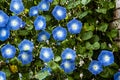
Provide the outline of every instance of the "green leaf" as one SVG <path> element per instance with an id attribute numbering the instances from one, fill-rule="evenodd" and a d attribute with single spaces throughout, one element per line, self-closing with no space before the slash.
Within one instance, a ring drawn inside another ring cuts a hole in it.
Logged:
<path id="1" fill-rule="evenodd" d="M 101 24 L 98 28 L 99 31 L 106 32 L 107 28 L 108 28 L 108 24 L 106 23 L 101 23 Z"/>
<path id="2" fill-rule="evenodd" d="M 118 31 L 117 29 L 113 29 L 109 32 L 107 32 L 107 36 L 113 38 L 117 37 Z"/>
<path id="3" fill-rule="evenodd" d="M 91 0 L 83 0 L 80 2 L 84 5 L 87 5 Z"/>
<path id="4" fill-rule="evenodd" d="M 87 24 L 89 23 L 84 23 L 84 30 L 87 31 L 94 31 L 95 29 L 96 28 L 92 25 Z"/>
<path id="5" fill-rule="evenodd" d="M 100 13 L 105 14 L 107 13 L 107 9 L 106 8 L 102 8 L 100 9 L 96 9 L 96 12 Z"/>
<path id="6" fill-rule="evenodd" d="M 98 50 L 100 47 L 100 46 L 99 42 L 96 42 L 92 45 L 94 50 Z"/>
<path id="7" fill-rule="evenodd" d="M 108 43 L 105 42 L 101 43 L 101 49 L 107 49 L 107 44 Z"/>
<path id="8" fill-rule="evenodd" d="M 90 50 L 94 48 L 93 47 L 90 43 L 91 42 L 86 42 L 85 47 L 86 45 L 86 49 Z"/>
<path id="9" fill-rule="evenodd" d="M 92 12 L 93 11 L 87 10 L 89 11 L 85 11 L 83 12 L 78 14 L 78 17 L 81 19 L 88 15 L 88 14 Z"/>
<path id="10" fill-rule="evenodd" d="M 54 61 L 58 62 L 62 59 L 61 58 L 60 56 L 56 56 L 54 60 Z"/>
<path id="11" fill-rule="evenodd" d="M 50 75 L 48 71 L 44 71 L 44 72 L 39 71 L 35 76 L 35 78 L 40 79 L 38 80 L 43 80 L 44 79 L 48 76 Z"/>
<path id="12" fill-rule="evenodd" d="M 89 40 L 91 37 L 92 39 L 93 33 L 92 31 L 88 31 L 88 32 L 83 33 L 81 37 L 83 41 L 84 40 Z"/>
<path id="13" fill-rule="evenodd" d="M 18 35 L 23 36 L 29 35 L 30 31 L 26 30 L 19 30 L 18 33 Z"/>

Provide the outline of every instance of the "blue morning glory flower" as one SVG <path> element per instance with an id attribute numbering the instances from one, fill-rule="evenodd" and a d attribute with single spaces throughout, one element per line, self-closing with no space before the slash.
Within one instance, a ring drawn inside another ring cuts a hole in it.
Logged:
<path id="1" fill-rule="evenodd" d="M 34 6 L 30 8 L 29 14 L 30 18 L 32 16 L 37 16 L 39 11 L 38 10 L 38 6 Z"/>
<path id="2" fill-rule="evenodd" d="M 18 58 L 22 63 L 23 65 L 28 64 L 31 62 L 32 62 L 33 58 L 32 53 L 28 51 L 21 51 L 18 56 Z"/>
<path id="3" fill-rule="evenodd" d="M 30 41 L 26 39 L 24 39 L 18 46 L 19 50 L 22 51 L 27 51 L 32 52 L 34 47 L 34 46 L 33 42 Z"/>
<path id="4" fill-rule="evenodd" d="M 44 0 L 42 0 L 38 5 L 39 10 L 44 11 L 48 11 L 50 6 L 49 2 L 48 2 Z"/>
<path id="5" fill-rule="evenodd" d="M 81 29 L 82 29 L 82 25 L 81 21 L 80 21 L 76 19 L 72 19 L 72 20 L 68 22 L 67 26 L 68 30 L 71 34 L 76 34 L 80 33 Z"/>
<path id="6" fill-rule="evenodd" d="M 114 80 L 120 80 L 120 72 L 118 72 L 114 74 Z"/>
<path id="7" fill-rule="evenodd" d="M 54 56 L 53 52 L 51 48 L 47 48 L 43 47 L 40 52 L 39 58 L 45 62 L 48 62 L 54 58 Z"/>
<path id="8" fill-rule="evenodd" d="M 70 60 L 63 60 L 60 66 L 64 71 L 65 73 L 69 73 L 73 71 L 75 69 L 75 65 L 74 61 Z"/>
<path id="9" fill-rule="evenodd" d="M 46 27 L 46 21 L 45 17 L 41 16 L 38 16 L 35 20 L 34 22 L 35 30 L 44 30 Z"/>
<path id="10" fill-rule="evenodd" d="M 11 0 L 10 7 L 10 11 L 11 11 L 16 14 L 20 14 L 24 9 L 24 4 L 23 6 L 22 0 Z"/>
<path id="11" fill-rule="evenodd" d="M 53 36 L 54 39 L 58 41 L 62 41 L 66 39 L 67 34 L 67 30 L 64 28 L 60 26 L 56 27 L 52 32 Z"/>
<path id="12" fill-rule="evenodd" d="M 13 46 L 9 44 L 6 45 L 1 48 L 1 53 L 4 58 L 13 58 L 14 57 L 16 52 L 16 48 Z"/>
<path id="13" fill-rule="evenodd" d="M 52 3 L 54 1 L 52 0 L 44 0 L 44 1 Z"/>
<path id="14" fill-rule="evenodd" d="M 2 28 L 1 26 L 0 31 L 0 40 L 3 41 L 4 41 L 9 38 L 10 34 L 10 32 L 8 28 L 4 27 Z"/>
<path id="15" fill-rule="evenodd" d="M 67 48 L 62 52 L 61 56 L 63 60 L 68 59 L 73 60 L 74 62 L 76 55 L 76 51 L 73 50 L 69 48 Z"/>
<path id="16" fill-rule="evenodd" d="M 49 39 L 50 38 L 50 34 L 49 33 L 45 31 L 41 31 L 38 35 L 38 40 L 37 38 L 38 42 L 40 42 L 45 41 Z"/>
<path id="17" fill-rule="evenodd" d="M 50 72 L 52 71 L 50 67 L 46 66 L 40 71 L 45 72 L 43 71 L 48 71 L 48 73 L 52 73 Z"/>
<path id="18" fill-rule="evenodd" d="M 20 26 L 20 28 L 24 28 L 26 24 L 23 20 Z"/>
<path id="19" fill-rule="evenodd" d="M 6 74 L 4 72 L 0 71 L 0 80 L 6 80 Z"/>
<path id="20" fill-rule="evenodd" d="M 98 57 L 98 59 L 102 64 L 103 66 L 107 66 L 112 64 L 113 62 L 114 64 L 114 57 L 113 52 L 106 50 L 102 50 Z"/>
<path id="21" fill-rule="evenodd" d="M 61 20 L 66 18 L 66 8 L 65 8 L 61 6 L 57 5 L 57 7 L 56 5 L 52 12 L 52 14 L 57 20 Z"/>
<path id="22" fill-rule="evenodd" d="M 21 17 L 20 19 L 18 16 L 11 16 L 8 23 L 7 27 L 11 29 L 9 30 L 18 30 L 20 27 L 22 23 Z"/>
<path id="23" fill-rule="evenodd" d="M 92 61 L 91 62 L 88 68 L 88 69 L 92 74 L 96 75 L 103 71 L 102 65 L 101 62 L 94 60 Z"/>
<path id="24" fill-rule="evenodd" d="M 7 24 L 9 17 L 8 15 L 1 10 L 0 11 L 0 27 L 5 27 L 6 23 Z"/>

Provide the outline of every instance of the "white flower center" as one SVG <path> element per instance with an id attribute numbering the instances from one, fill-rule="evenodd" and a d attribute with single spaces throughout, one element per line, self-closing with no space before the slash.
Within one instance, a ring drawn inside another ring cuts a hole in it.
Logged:
<path id="1" fill-rule="evenodd" d="M 0 22 L 3 22 L 3 16 L 0 15 Z"/>
<path id="2" fill-rule="evenodd" d="M 10 48 L 8 48 L 7 50 L 6 48 L 6 53 L 7 55 L 11 55 L 11 51 L 12 52 Z"/>
<path id="3" fill-rule="evenodd" d="M 47 7 L 47 5 L 46 4 L 42 4 L 41 8 L 42 6 L 42 9 L 46 9 Z"/>
<path id="4" fill-rule="evenodd" d="M 93 65 L 93 68 L 96 72 L 99 68 L 98 65 Z"/>
<path id="5" fill-rule="evenodd" d="M 38 23 L 39 28 L 42 28 L 44 24 L 43 21 L 40 20 Z"/>
<path id="6" fill-rule="evenodd" d="M 0 80 L 4 80 L 3 76 L 0 76 Z"/>
<path id="7" fill-rule="evenodd" d="M 57 34 L 58 37 L 63 37 L 63 32 L 62 31 L 58 31 Z"/>
<path id="8" fill-rule="evenodd" d="M 118 80 L 120 80 L 120 74 L 118 77 Z"/>
<path id="9" fill-rule="evenodd" d="M 57 10 L 57 14 L 58 16 L 62 16 L 63 14 L 62 10 Z"/>
<path id="10" fill-rule="evenodd" d="M 34 9 L 33 14 L 37 14 L 38 12 L 39 11 L 35 10 Z"/>
<path id="11" fill-rule="evenodd" d="M 25 53 L 22 54 L 22 59 L 25 60 L 29 59 L 28 58 L 28 55 Z"/>
<path id="12" fill-rule="evenodd" d="M 110 59 L 111 58 L 107 55 L 105 55 L 104 58 L 105 62 L 108 62 Z"/>
<path id="13" fill-rule="evenodd" d="M 70 63 L 69 62 L 65 62 L 64 64 L 65 68 L 69 68 L 70 67 Z"/>
<path id="14" fill-rule="evenodd" d="M 43 55 L 44 55 L 45 58 L 48 58 L 50 56 L 48 51 L 45 51 Z"/>
<path id="15" fill-rule="evenodd" d="M 13 8 L 16 10 L 18 10 L 20 7 L 18 3 L 14 3 Z"/>
<path id="16" fill-rule="evenodd" d="M 78 25 L 74 23 L 73 22 L 72 27 L 73 30 L 77 30 L 78 29 Z"/>
<path id="17" fill-rule="evenodd" d="M 6 36 L 6 32 L 7 34 L 6 30 L 3 30 L 1 31 L 1 35 L 2 37 Z"/>
<path id="18" fill-rule="evenodd" d="M 47 39 L 46 35 L 42 35 L 41 38 L 42 40 L 46 40 Z"/>
<path id="19" fill-rule="evenodd" d="M 17 26 L 18 24 L 18 22 L 16 20 L 12 20 L 11 22 L 12 26 Z"/>
<path id="20" fill-rule="evenodd" d="M 30 50 L 30 46 L 26 44 L 23 46 L 24 51 L 25 50 Z"/>
<path id="21" fill-rule="evenodd" d="M 68 53 L 66 56 L 67 59 L 71 59 L 72 57 L 71 53 Z"/>

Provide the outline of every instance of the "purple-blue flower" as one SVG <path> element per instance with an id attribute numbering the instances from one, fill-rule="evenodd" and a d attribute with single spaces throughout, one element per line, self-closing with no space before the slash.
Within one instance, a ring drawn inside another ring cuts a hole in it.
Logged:
<path id="1" fill-rule="evenodd" d="M 18 30 L 20 27 L 22 23 L 21 17 L 20 19 L 18 16 L 11 16 L 8 23 L 7 27 L 11 30 Z"/>
<path id="2" fill-rule="evenodd" d="M 10 30 L 9 29 L 5 27 L 1 27 L 0 30 L 0 40 L 3 41 L 7 40 L 9 38 L 10 34 Z"/>
<path id="3" fill-rule="evenodd" d="M 60 26 L 56 27 L 52 32 L 53 36 L 54 39 L 58 41 L 62 41 L 66 39 L 67 34 L 67 30 L 64 28 Z"/>
<path id="4" fill-rule="evenodd" d="M 35 20 L 34 22 L 35 30 L 44 30 L 46 27 L 46 21 L 45 17 L 41 16 L 38 16 Z"/>
<path id="5" fill-rule="evenodd" d="M 24 4 L 23 6 L 22 0 L 11 0 L 10 7 L 10 11 L 11 11 L 16 14 L 20 14 L 24 9 Z"/>
<path id="6" fill-rule="evenodd" d="M 67 26 L 68 30 L 71 34 L 76 34 L 80 33 L 81 29 L 82 29 L 82 25 L 81 21 L 80 21 L 76 19 L 72 19 L 72 20 L 68 22 Z"/>
<path id="7" fill-rule="evenodd" d="M 114 57 L 113 52 L 106 50 L 102 50 L 99 55 L 98 58 L 98 59 L 102 64 L 103 66 L 107 66 L 113 64 L 114 62 Z"/>
<path id="8" fill-rule="evenodd" d="M 37 38 L 38 42 L 40 42 L 45 41 L 49 39 L 50 37 L 50 33 L 49 33 L 46 31 L 41 31 L 38 35 L 38 40 Z"/>
<path id="9" fill-rule="evenodd" d="M 51 73 L 52 71 L 50 67 L 46 66 L 40 71 L 45 72 L 43 71 L 48 71 L 48 73 Z"/>
<path id="10" fill-rule="evenodd" d="M 34 6 L 30 8 L 29 14 L 30 18 L 32 16 L 37 16 L 39 11 L 38 8 L 38 6 Z"/>
<path id="11" fill-rule="evenodd" d="M 114 80 L 120 80 L 120 72 L 118 72 L 114 74 Z"/>
<path id="12" fill-rule="evenodd" d="M 66 18 L 66 8 L 65 8 L 61 6 L 57 5 L 57 7 L 56 5 L 52 12 L 52 14 L 57 20 L 61 20 Z"/>
<path id="13" fill-rule="evenodd" d="M 54 54 L 51 48 L 47 48 L 43 47 L 40 52 L 39 58 L 45 62 L 49 62 L 50 61 L 54 58 Z"/>
<path id="14" fill-rule="evenodd" d="M 6 80 L 6 74 L 2 71 L 0 71 L 0 80 Z"/>
<path id="15" fill-rule="evenodd" d="M 92 74 L 96 75 L 103 71 L 103 68 L 101 62 L 94 60 L 92 61 L 91 62 L 88 68 L 88 69 Z"/>
<path id="16" fill-rule="evenodd" d="M 52 3 L 54 1 L 52 0 L 44 0 L 44 1 Z"/>
<path id="17" fill-rule="evenodd" d="M 5 27 L 6 23 L 7 24 L 9 17 L 8 15 L 1 10 L 0 11 L 0 27 Z"/>
<path id="18" fill-rule="evenodd" d="M 32 52 L 34 47 L 34 46 L 33 42 L 30 41 L 26 39 L 24 39 L 18 46 L 19 50 L 22 51 L 27 51 Z"/>
<path id="19" fill-rule="evenodd" d="M 20 28 L 24 28 L 26 24 L 23 20 L 20 26 Z"/>
<path id="20" fill-rule="evenodd" d="M 74 62 L 76 55 L 76 51 L 75 51 L 70 48 L 66 48 L 62 53 L 61 56 L 63 61 L 64 60 L 69 59 L 69 60 L 73 60 Z"/>
<path id="21" fill-rule="evenodd" d="M 16 48 L 12 45 L 8 44 L 4 46 L 1 48 L 1 53 L 4 58 L 13 58 L 15 56 L 16 50 Z"/>
<path id="22" fill-rule="evenodd" d="M 28 64 L 31 62 L 32 62 L 33 59 L 32 52 L 26 51 L 21 51 L 18 56 L 18 58 L 22 63 L 23 65 Z"/>
<path id="23" fill-rule="evenodd" d="M 75 62 L 71 60 L 63 60 L 60 66 L 64 71 L 65 73 L 69 73 L 73 71 L 75 68 Z"/>
<path id="24" fill-rule="evenodd" d="M 42 0 L 38 5 L 39 10 L 44 11 L 48 11 L 50 6 L 50 3 L 44 0 Z"/>

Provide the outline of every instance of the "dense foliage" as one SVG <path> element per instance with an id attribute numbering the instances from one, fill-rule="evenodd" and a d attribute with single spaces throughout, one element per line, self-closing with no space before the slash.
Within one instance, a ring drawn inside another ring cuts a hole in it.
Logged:
<path id="1" fill-rule="evenodd" d="M 2 19 L 0 15 L 0 49 L 1 53 L 0 58 L 0 79 L 2 79 L 1 74 L 3 77 L 7 76 L 7 80 L 43 80 L 41 79 L 50 80 L 78 80 L 111 80 L 116 79 L 114 80 L 119 80 L 120 73 L 118 72 L 120 67 L 120 55 L 118 52 L 118 47 L 114 40 L 117 37 L 118 33 L 117 29 L 112 28 L 110 24 L 113 20 L 113 13 L 115 9 L 115 0 L 5 0 L 0 0 L 0 14 L 4 15 L 6 20 L 2 23 Z M 13 5 L 16 1 L 20 4 L 20 10 L 17 4 L 15 9 Z M 14 22 L 15 19 L 18 23 Z M 42 4 L 46 4 L 43 7 Z M 74 24 L 74 27 L 70 26 Z M 5 34 L 7 35 L 2 38 Z M 105 54 L 105 59 L 103 58 Z"/>

